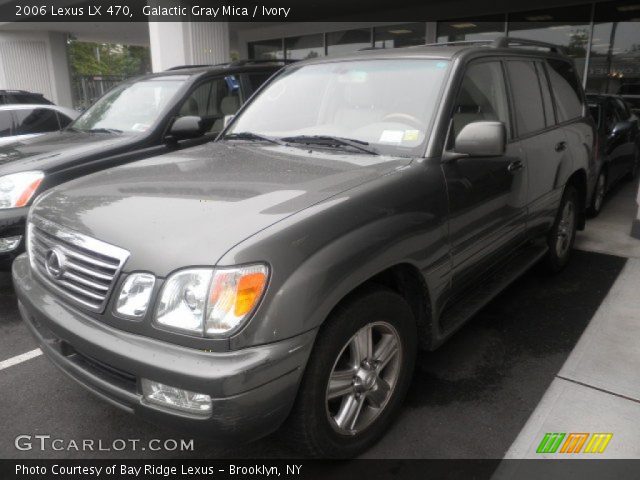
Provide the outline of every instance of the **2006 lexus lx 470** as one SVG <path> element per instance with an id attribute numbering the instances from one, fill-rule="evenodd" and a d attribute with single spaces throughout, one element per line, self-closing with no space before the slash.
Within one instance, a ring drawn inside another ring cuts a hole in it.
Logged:
<path id="1" fill-rule="evenodd" d="M 13 276 L 23 317 L 48 357 L 70 376 L 103 399 L 150 420 L 226 440 L 251 440 L 282 428 L 286 439 L 315 456 L 354 456 L 377 440 L 398 412 L 410 382 L 417 348 L 435 349 L 492 298 L 535 263 L 542 262 L 556 272 L 568 262 L 577 229 L 582 228 L 593 185 L 595 132 L 573 64 L 554 46 L 504 38 L 491 43 L 444 45 L 361 52 L 344 57 L 311 59 L 285 68 L 257 92 L 214 142 L 103 171 L 51 189 L 37 200 L 29 213 L 27 252 L 13 263 Z"/>

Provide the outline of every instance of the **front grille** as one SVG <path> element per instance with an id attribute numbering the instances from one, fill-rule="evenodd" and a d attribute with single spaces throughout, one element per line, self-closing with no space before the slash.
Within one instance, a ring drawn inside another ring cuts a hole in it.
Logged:
<path id="1" fill-rule="evenodd" d="M 33 216 L 29 221 L 27 235 L 27 246 L 32 268 L 45 283 L 63 296 L 81 306 L 92 311 L 101 313 L 105 307 L 118 276 L 129 255 L 128 251 L 67 229 L 47 220 Z"/>

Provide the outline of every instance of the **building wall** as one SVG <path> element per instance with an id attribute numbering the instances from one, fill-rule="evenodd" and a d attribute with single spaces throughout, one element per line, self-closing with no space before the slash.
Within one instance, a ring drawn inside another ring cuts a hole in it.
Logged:
<path id="1" fill-rule="evenodd" d="M 18 89 L 41 93 L 56 104 L 71 107 L 71 91 L 66 46 L 66 34 L 50 32 L 15 32 L 0 32 L 0 89 Z"/>

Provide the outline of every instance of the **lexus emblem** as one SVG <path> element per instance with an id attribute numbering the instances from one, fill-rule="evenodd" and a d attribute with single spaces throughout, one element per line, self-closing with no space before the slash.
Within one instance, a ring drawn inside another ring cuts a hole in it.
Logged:
<path id="1" fill-rule="evenodd" d="M 60 279 L 63 275 L 66 269 L 66 257 L 64 253 L 60 248 L 54 247 L 46 252 L 45 261 L 45 267 L 47 272 L 52 278 L 56 279 Z"/>

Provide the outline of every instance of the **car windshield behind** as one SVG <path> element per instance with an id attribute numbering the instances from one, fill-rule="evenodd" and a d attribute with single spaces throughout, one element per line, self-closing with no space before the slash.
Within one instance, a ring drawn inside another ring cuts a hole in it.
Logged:
<path id="1" fill-rule="evenodd" d="M 388 60 L 369 60 L 313 64 L 289 69 L 271 82 L 250 103 L 228 131 L 225 138 L 264 139 L 289 143 L 327 144 L 327 137 L 342 139 L 349 143 L 337 142 L 332 145 L 344 148 L 366 145 L 369 151 L 390 155 L 413 156 L 423 154 L 429 127 L 440 97 L 440 92 L 448 67 L 448 61 L 425 59 L 392 59 Z"/>
<path id="2" fill-rule="evenodd" d="M 186 80 L 187 76 L 167 76 L 165 77 L 157 77 L 132 83 L 126 83 L 116 87 L 102 97 L 70 125 L 71 128 L 86 131 L 107 131 L 133 133 L 143 132 L 150 128 L 158 118 L 163 109 Z"/>

